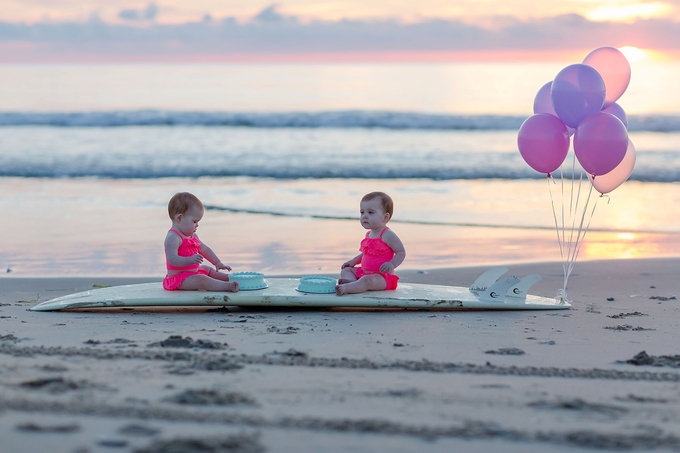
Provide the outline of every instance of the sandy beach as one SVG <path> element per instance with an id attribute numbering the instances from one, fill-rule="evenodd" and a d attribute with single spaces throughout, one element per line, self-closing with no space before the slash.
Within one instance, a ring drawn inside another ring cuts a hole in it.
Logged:
<path id="1" fill-rule="evenodd" d="M 613 450 L 680 451 L 680 352 L 677 345 L 680 258 L 577 262 L 567 293 L 574 305 L 567 311 L 502 311 L 330 310 L 175 308 L 95 309 L 64 312 L 27 312 L 36 303 L 103 284 L 114 285 L 160 280 L 156 278 L 3 278 L 0 284 L 0 435 L 3 451 L 98 452 L 325 452 L 488 451 L 521 452 Z M 467 286 L 485 269 L 470 267 L 399 272 L 404 282 Z M 562 284 L 561 263 L 507 264 L 512 275 L 540 274 L 543 278 L 530 293 L 552 297 Z"/>

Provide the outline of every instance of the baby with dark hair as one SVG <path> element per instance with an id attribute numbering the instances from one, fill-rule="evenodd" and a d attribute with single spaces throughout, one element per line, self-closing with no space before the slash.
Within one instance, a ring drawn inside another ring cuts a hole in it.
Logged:
<path id="1" fill-rule="evenodd" d="M 223 269 L 230 271 L 231 267 L 222 263 L 212 249 L 200 241 L 196 233 L 198 225 L 204 214 L 204 207 L 201 201 L 191 193 L 183 192 L 174 195 L 168 205 L 168 213 L 172 223 L 172 228 L 168 231 L 165 241 L 165 249 L 167 274 L 163 282 L 164 290 L 192 290 L 225 291 L 236 292 L 239 288 L 238 282 L 230 282 L 227 274 L 218 272 Z M 205 258 L 214 265 L 214 268 L 201 264 Z"/>

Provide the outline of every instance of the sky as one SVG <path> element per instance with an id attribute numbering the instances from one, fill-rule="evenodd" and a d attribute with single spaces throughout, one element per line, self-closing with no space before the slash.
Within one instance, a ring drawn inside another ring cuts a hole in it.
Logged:
<path id="1" fill-rule="evenodd" d="M 425 60 L 555 58 L 605 45 L 653 50 L 667 56 L 680 55 L 680 0 L 642 1 L 630 0 L 418 0 L 283 0 L 277 4 L 264 0 L 4 0 L 0 15 L 0 62 L 65 61 L 207 61 L 388 60 Z"/>
<path id="2" fill-rule="evenodd" d="M 489 11 L 493 11 L 493 15 L 514 17 L 521 20 L 569 14 L 578 14 L 595 21 L 611 20 L 628 22 L 641 19 L 658 18 L 680 18 L 677 1 L 601 0 L 546 0 L 538 2 L 534 0 L 420 0 L 416 2 L 409 0 L 287 0 L 278 3 L 267 0 L 159 0 L 154 2 L 131 0 L 4 0 L 0 20 L 7 22 L 86 21 L 94 15 L 109 23 L 151 19 L 159 23 L 182 23 L 201 20 L 207 15 L 216 18 L 233 17 L 244 22 L 273 5 L 283 14 L 297 17 L 304 21 L 318 20 L 333 21 L 344 19 L 354 19 L 365 20 L 390 18 L 410 22 L 436 18 L 482 22 L 490 17 Z"/>

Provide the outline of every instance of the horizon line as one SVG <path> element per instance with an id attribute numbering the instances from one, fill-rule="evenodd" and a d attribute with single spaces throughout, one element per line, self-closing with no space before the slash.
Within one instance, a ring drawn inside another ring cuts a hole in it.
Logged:
<path id="1" fill-rule="evenodd" d="M 78 52 L 60 53 L 42 51 L 28 52 L 26 46 L 4 46 L 0 45 L 0 64 L 84 64 L 88 63 L 101 64 L 139 64 L 206 63 L 280 64 L 285 63 L 296 64 L 305 63 L 309 64 L 342 63 L 444 63 L 543 62 L 565 62 L 580 61 L 593 49 L 496 49 L 439 51 L 435 50 L 413 51 L 350 51 L 271 53 L 219 53 L 131 54 L 109 54 Z M 680 51 L 656 50 L 646 50 L 653 60 L 680 60 Z"/>

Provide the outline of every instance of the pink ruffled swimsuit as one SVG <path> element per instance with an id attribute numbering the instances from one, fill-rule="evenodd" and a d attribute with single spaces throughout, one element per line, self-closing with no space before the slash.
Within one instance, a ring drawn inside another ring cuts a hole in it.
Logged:
<path id="1" fill-rule="evenodd" d="M 385 227 L 377 238 L 369 238 L 370 232 L 367 232 L 365 237 L 360 244 L 360 250 L 362 254 L 361 266 L 356 268 L 356 277 L 360 278 L 365 275 L 370 274 L 379 274 L 386 280 L 386 290 L 393 290 L 397 288 L 399 278 L 396 274 L 383 273 L 379 271 L 381 265 L 393 259 L 396 253 L 382 240 L 383 233 L 389 229 Z"/>
<path id="2" fill-rule="evenodd" d="M 163 281 L 163 288 L 170 291 L 177 290 L 183 281 L 190 276 L 198 274 L 202 274 L 206 275 L 210 273 L 203 269 L 197 264 L 193 264 L 186 266 L 175 266 L 170 264 L 166 258 L 166 266 L 167 270 L 176 270 L 182 272 L 172 275 L 166 275 Z M 190 237 L 186 237 L 181 234 L 175 229 L 168 230 L 178 235 L 182 241 L 178 249 L 178 255 L 182 257 L 188 257 L 196 254 L 200 254 L 201 247 L 201 243 L 198 237 L 194 236 Z"/>

